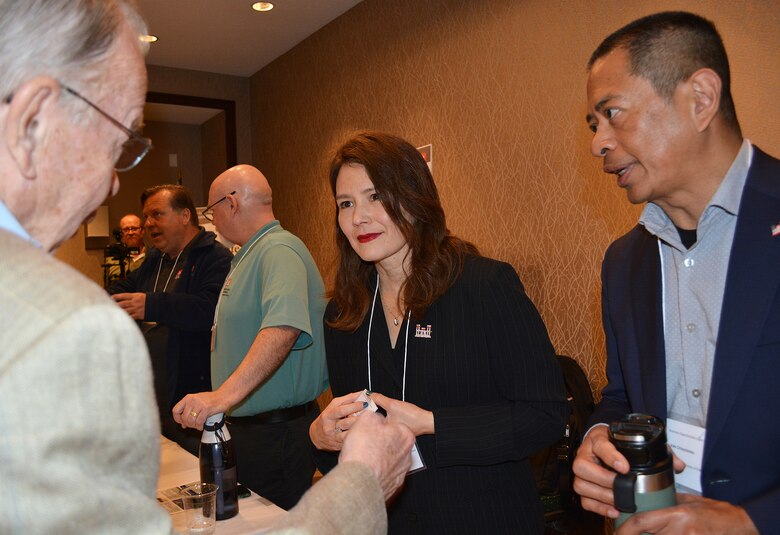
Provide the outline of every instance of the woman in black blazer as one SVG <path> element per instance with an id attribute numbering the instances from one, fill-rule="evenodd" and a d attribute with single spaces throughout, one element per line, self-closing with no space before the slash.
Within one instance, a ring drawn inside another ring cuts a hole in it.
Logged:
<path id="1" fill-rule="evenodd" d="M 339 150 L 331 166 L 330 179 L 336 203 L 340 262 L 325 318 L 327 359 L 334 399 L 312 425 L 309 433 L 316 448 L 315 456 L 322 471 L 332 467 L 355 414 L 364 404 L 356 399 L 365 388 L 373 392 L 371 399 L 393 420 L 407 424 L 417 436 L 418 462 L 425 467 L 409 474 L 404 487 L 388 506 L 390 533 L 543 533 L 542 509 L 526 457 L 562 436 L 567 409 L 562 379 L 545 326 L 511 265 L 479 256 L 474 246 L 449 234 L 435 184 L 425 162 L 417 150 L 401 138 L 378 132 L 367 132 L 354 137 Z"/>

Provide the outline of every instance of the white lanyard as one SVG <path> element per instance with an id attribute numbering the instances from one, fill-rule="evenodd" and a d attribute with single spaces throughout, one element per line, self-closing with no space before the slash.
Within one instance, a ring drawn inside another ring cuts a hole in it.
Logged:
<path id="1" fill-rule="evenodd" d="M 658 248 L 660 261 L 661 281 L 661 295 L 662 317 L 662 327 L 666 336 L 666 307 L 665 284 L 665 275 L 664 258 L 662 246 L 662 240 L 658 238 L 657 239 Z"/>
<path id="2" fill-rule="evenodd" d="M 367 343 L 367 354 L 368 376 L 368 388 L 370 392 L 372 390 L 371 369 L 370 344 L 371 332 L 377 295 L 379 290 L 379 274 L 377 271 L 377 282 L 372 304 L 368 330 Z M 409 330 L 411 309 L 407 313 L 407 322 L 405 334 L 404 355 L 402 386 L 402 401 L 405 401 L 405 389 L 406 381 L 407 359 L 408 337 Z"/>
<path id="3" fill-rule="evenodd" d="M 183 248 L 178 254 L 173 265 L 165 283 L 164 287 L 162 291 L 164 293 L 166 290 L 171 277 L 175 269 L 179 259 L 183 251 Z M 156 290 L 165 254 L 163 253 L 161 257 L 160 263 L 158 268 L 158 272 L 155 280 L 155 284 L 153 289 L 153 293 L 156 293 Z"/>
<path id="4" fill-rule="evenodd" d="M 256 240 L 251 243 L 246 249 L 241 258 L 237 261 L 235 266 L 230 270 L 220 291 L 217 303 L 215 307 L 214 319 L 212 327 L 212 332 L 216 329 L 218 314 L 225 286 L 229 283 L 231 276 L 236 270 L 244 259 L 248 256 L 252 248 L 270 231 L 278 227 L 278 225 L 273 225 L 258 236 Z"/>

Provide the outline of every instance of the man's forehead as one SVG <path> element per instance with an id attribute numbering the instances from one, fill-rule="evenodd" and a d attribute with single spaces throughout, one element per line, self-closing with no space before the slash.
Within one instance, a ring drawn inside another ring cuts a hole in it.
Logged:
<path id="1" fill-rule="evenodd" d="M 155 193 L 147 198 L 144 204 L 144 212 L 152 208 L 157 208 L 155 209 L 170 207 L 171 193 L 167 190 L 162 190 Z"/>
<path id="2" fill-rule="evenodd" d="M 146 98 L 147 82 L 147 73 L 143 54 L 138 44 L 138 39 L 136 34 L 127 22 L 121 24 L 121 29 L 113 44 L 112 56 L 112 67 L 109 74 L 113 87 L 108 88 L 115 93 L 136 117 L 132 118 L 133 128 L 140 127 L 142 122 L 142 113 Z"/>
<path id="3" fill-rule="evenodd" d="M 589 70 L 588 85 L 595 81 L 600 81 L 605 79 L 610 80 L 631 76 L 631 60 L 629 52 L 624 48 L 617 48 L 596 59 Z"/>
<path id="4" fill-rule="evenodd" d="M 618 98 L 633 87 L 637 77 L 630 72 L 630 66 L 627 53 L 622 49 L 617 49 L 595 61 L 589 72 L 587 83 L 588 106 L 593 110 L 599 111 L 606 101 Z"/>
<path id="5" fill-rule="evenodd" d="M 141 131 L 144 125 L 143 115 L 146 98 L 147 80 L 146 69 L 143 63 L 137 64 L 144 59 L 139 52 L 133 52 L 132 46 L 124 42 L 128 39 L 121 34 L 114 42 L 110 51 L 103 62 L 105 66 L 101 67 L 100 76 L 83 91 L 98 106 L 124 126 L 135 132 Z M 117 131 L 118 135 L 122 135 L 124 140 L 126 136 Z"/>

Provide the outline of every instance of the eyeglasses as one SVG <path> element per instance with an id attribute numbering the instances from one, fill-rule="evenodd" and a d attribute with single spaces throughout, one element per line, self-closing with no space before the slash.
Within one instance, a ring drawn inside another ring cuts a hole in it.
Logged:
<path id="1" fill-rule="evenodd" d="M 130 227 L 126 227 L 121 229 L 122 234 L 128 234 L 134 232 L 138 232 L 143 228 L 141 227 L 134 226 Z"/>
<path id="2" fill-rule="evenodd" d="M 64 91 L 76 97 L 81 100 L 99 113 L 105 118 L 128 135 L 128 140 L 123 144 L 121 154 L 116 162 L 114 167 L 117 172 L 123 172 L 134 168 L 146 155 L 152 147 L 152 143 L 151 139 L 143 137 L 125 126 L 121 123 L 88 99 L 73 89 L 59 82 Z"/>
<path id="3" fill-rule="evenodd" d="M 200 214 L 209 222 L 213 222 L 213 208 L 220 203 L 227 199 L 227 195 L 226 195 L 205 208 Z M 235 195 L 236 191 L 233 191 L 228 194 L 231 195 Z"/>

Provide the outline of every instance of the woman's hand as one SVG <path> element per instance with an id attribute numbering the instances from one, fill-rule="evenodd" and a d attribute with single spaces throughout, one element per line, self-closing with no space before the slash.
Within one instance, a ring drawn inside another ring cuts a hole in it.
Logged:
<path id="1" fill-rule="evenodd" d="M 354 424 L 354 419 L 349 417 L 363 410 L 367 404 L 354 401 L 360 396 L 361 392 L 356 392 L 340 397 L 334 398 L 325 409 L 312 423 L 309 430 L 309 434 L 314 446 L 321 450 L 340 451 L 347 431 Z"/>
<path id="2" fill-rule="evenodd" d="M 416 436 L 435 433 L 435 426 L 433 413 L 410 403 L 390 398 L 381 394 L 374 392 L 371 397 L 377 405 L 385 410 L 387 414 L 388 422 L 401 423 L 409 427 Z"/>

